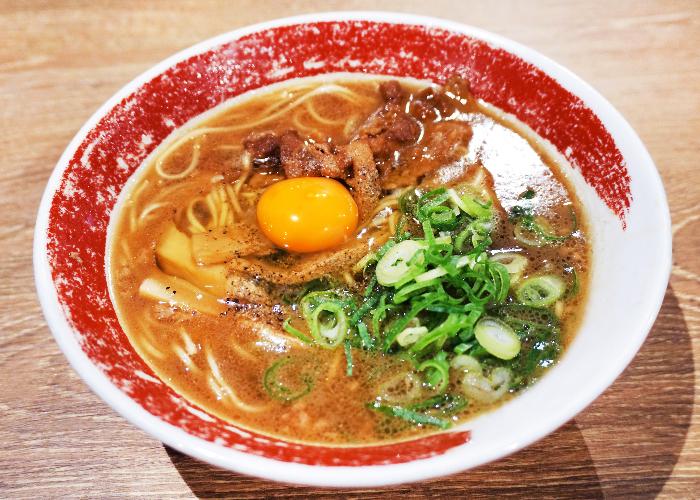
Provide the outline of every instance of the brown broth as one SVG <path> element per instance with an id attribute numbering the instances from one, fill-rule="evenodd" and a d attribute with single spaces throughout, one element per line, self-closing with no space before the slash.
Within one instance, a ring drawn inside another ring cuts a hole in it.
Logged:
<path id="1" fill-rule="evenodd" d="M 204 199 L 193 210 L 204 210 L 208 192 L 233 183 L 242 173 L 241 143 L 253 131 L 283 131 L 294 128 L 320 142 L 348 143 L 355 124 L 359 124 L 381 104 L 377 79 L 339 80 L 329 82 L 343 86 L 362 98 L 355 102 L 330 94 L 320 93 L 313 101 L 313 110 L 327 121 L 318 122 L 307 108 L 284 111 L 286 105 L 310 89 L 330 84 L 317 80 L 294 83 L 239 101 L 194 127 L 226 127 L 224 132 L 214 131 L 187 141 L 162 162 L 163 172 L 182 172 L 191 162 L 194 142 L 199 144 L 199 164 L 185 179 L 165 180 L 156 173 L 156 158 L 146 164 L 128 191 L 113 224 L 110 242 L 110 286 L 121 324 L 136 350 L 162 380 L 191 402 L 222 419 L 262 433 L 296 441 L 347 445 L 400 439 L 436 429 L 412 426 L 398 419 L 391 420 L 365 407 L 376 397 L 379 386 L 408 369 L 408 363 L 393 356 L 353 349 L 354 364 L 353 377 L 346 377 L 344 349 L 310 348 L 287 334 L 279 326 L 287 315 L 284 306 L 234 307 L 225 315 L 211 316 L 174 309 L 138 295 L 141 282 L 158 270 L 154 250 L 166 227 L 174 221 L 183 230 L 188 224 L 183 208 L 196 196 Z M 494 176 L 496 194 L 506 211 L 519 202 L 518 196 L 530 187 L 538 194 L 533 201 L 538 213 L 553 222 L 554 229 L 565 230 L 571 223 L 570 210 L 574 212 L 579 225 L 575 235 L 560 245 L 526 249 L 513 238 L 513 225 L 505 219 L 494 236 L 494 248 L 523 250 L 532 264 L 527 274 L 559 270 L 565 266 L 576 266 L 581 292 L 565 303 L 561 312 L 562 342 L 566 346 L 575 333 L 585 302 L 589 260 L 584 213 L 565 177 L 538 138 L 517 132 L 508 119 L 484 104 L 474 103 L 463 119 L 471 123 L 474 134 L 462 162 L 481 162 Z M 263 388 L 263 375 L 270 365 L 284 357 L 293 360 L 316 382 L 311 393 L 289 403 L 271 399 Z M 250 219 L 259 191 L 279 178 L 264 169 L 250 178 L 241 192 L 242 217 Z M 454 419 L 461 422 L 504 402 L 507 397 L 492 405 L 472 404 Z M 401 83 L 413 92 L 423 87 L 407 80 Z M 267 115 L 274 118 L 254 126 L 249 123 Z M 363 236 L 368 241 L 378 234 L 372 229 Z"/>

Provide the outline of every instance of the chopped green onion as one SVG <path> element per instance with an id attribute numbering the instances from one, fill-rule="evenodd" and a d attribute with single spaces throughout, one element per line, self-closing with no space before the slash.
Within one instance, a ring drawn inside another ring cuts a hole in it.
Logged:
<path id="1" fill-rule="evenodd" d="M 397 241 L 390 239 L 376 251 L 376 259 L 379 260 L 397 243 Z"/>
<path id="2" fill-rule="evenodd" d="M 464 211 L 473 217 L 484 220 L 490 219 L 492 216 L 492 211 L 490 206 L 490 202 L 487 204 L 483 204 L 471 197 L 467 196 L 463 196 L 462 200 L 466 208 Z"/>
<path id="3" fill-rule="evenodd" d="M 433 358 L 425 361 L 420 364 L 417 369 L 422 372 L 430 369 L 426 377 L 426 382 L 439 393 L 442 393 L 446 390 L 449 383 L 449 368 L 450 366 L 446 359 L 447 355 L 446 351 L 441 351 Z"/>
<path id="4" fill-rule="evenodd" d="M 420 283 L 434 280 L 448 274 L 448 272 L 443 266 L 439 266 L 435 268 L 425 272 L 415 277 L 415 283 Z"/>
<path id="5" fill-rule="evenodd" d="M 385 332 L 384 347 L 385 352 L 389 351 L 395 341 L 397 335 L 406 328 L 409 324 L 419 313 L 427 308 L 434 299 L 426 299 L 426 300 L 414 303 L 409 311 L 403 314 L 403 316 L 399 318 L 391 324 L 389 329 Z"/>
<path id="6" fill-rule="evenodd" d="M 501 304 L 507 297 L 510 286 L 510 276 L 505 266 L 496 262 L 492 262 L 487 267 L 490 277 L 495 289 L 493 294 L 494 296 L 494 301 Z"/>
<path id="7" fill-rule="evenodd" d="M 528 188 L 528 189 L 519 195 L 519 198 L 524 199 L 532 199 L 534 198 L 536 194 L 534 190 L 532 188 Z"/>
<path id="8" fill-rule="evenodd" d="M 427 288 L 430 288 L 439 284 L 439 280 L 432 280 L 430 281 L 424 281 L 413 283 L 407 284 L 398 289 L 396 293 L 394 294 L 393 299 L 394 304 L 400 304 L 404 302 L 417 292 L 418 292 Z"/>
<path id="9" fill-rule="evenodd" d="M 514 230 L 515 239 L 520 242 L 529 246 L 540 247 L 547 245 L 558 244 L 566 240 L 571 235 L 561 236 L 557 235 L 552 229 L 548 222 L 543 218 L 538 216 L 534 217 L 530 214 L 519 217 Z"/>
<path id="10" fill-rule="evenodd" d="M 472 230 L 471 226 L 469 226 L 459 233 L 455 241 L 455 248 L 459 251 L 463 250 L 466 239 L 472 235 Z"/>
<path id="11" fill-rule="evenodd" d="M 452 243 L 452 238 L 449 234 L 445 234 L 447 235 L 440 236 L 434 239 L 434 244 L 439 245 L 448 245 Z"/>
<path id="12" fill-rule="evenodd" d="M 516 241 L 525 245 L 535 247 L 540 247 L 545 245 L 547 241 L 544 241 L 536 234 L 526 228 L 522 221 L 523 219 L 517 220 L 514 230 L 514 236 Z"/>
<path id="13" fill-rule="evenodd" d="M 353 363 L 352 352 L 350 342 L 346 340 L 344 344 L 344 348 L 346 359 L 346 376 L 352 376 L 353 372 Z"/>
<path id="14" fill-rule="evenodd" d="M 482 374 L 483 371 L 480 363 L 475 357 L 464 354 L 460 354 L 454 357 L 453 357 L 450 363 L 450 367 L 456 370 L 466 371 L 470 371 L 476 373 Z"/>
<path id="15" fill-rule="evenodd" d="M 327 302 L 337 302 L 343 304 L 347 302 L 347 300 L 343 300 L 339 294 L 330 290 L 325 290 L 323 291 L 316 291 L 310 292 L 303 296 L 299 304 L 303 317 L 308 321 L 313 311 L 319 304 Z"/>
<path id="16" fill-rule="evenodd" d="M 487 378 L 482 374 L 469 371 L 465 372 L 462 381 L 461 387 L 464 394 L 471 398 L 484 403 L 491 403 L 501 398 L 508 391 L 512 377 L 512 372 L 508 368 L 502 367 L 495 367 Z"/>
<path id="17" fill-rule="evenodd" d="M 377 259 L 375 252 L 369 252 L 353 266 L 353 272 L 358 273 L 363 270 L 371 263 Z"/>
<path id="18" fill-rule="evenodd" d="M 281 370 L 286 366 L 292 362 L 291 358 L 282 358 L 271 365 L 266 370 L 263 376 L 263 386 L 266 391 L 272 398 L 287 402 L 295 400 L 309 393 L 312 388 L 312 384 L 308 376 L 304 375 L 301 376 L 301 383 L 296 383 L 297 387 L 291 387 L 279 380 L 282 376 Z M 296 370 L 287 370 L 291 373 L 296 373 Z"/>
<path id="19" fill-rule="evenodd" d="M 576 296 L 579 292 L 580 285 L 577 272 L 575 268 L 571 267 L 569 271 L 572 277 L 571 280 L 571 284 L 567 292 L 567 297 L 572 297 Z"/>
<path id="20" fill-rule="evenodd" d="M 455 354 L 460 355 L 464 353 L 469 349 L 469 345 L 465 343 L 461 343 L 457 345 L 456 345 L 453 350 Z"/>
<path id="21" fill-rule="evenodd" d="M 412 405 L 407 409 L 415 411 L 425 411 L 436 410 L 445 415 L 452 415 L 460 412 L 468 405 L 468 401 L 459 395 L 446 394 L 442 394 L 433 397 L 421 402 Z"/>
<path id="22" fill-rule="evenodd" d="M 464 212 L 471 216 L 478 219 L 490 219 L 492 216 L 491 206 L 490 202 L 483 204 L 476 199 L 468 195 L 462 196 L 460 197 L 456 191 L 450 188 L 447 192 L 451 201 Z"/>
<path id="23" fill-rule="evenodd" d="M 290 324 L 291 318 L 287 318 L 283 324 L 283 329 L 303 342 L 308 344 L 312 343 L 312 339 L 311 339 L 302 332 L 294 327 Z"/>
<path id="24" fill-rule="evenodd" d="M 517 288 L 515 293 L 518 300 L 523 304 L 535 307 L 545 307 L 549 306 L 561 298 L 566 289 L 566 285 L 563 279 L 555 275 L 543 275 L 529 278 L 522 282 Z"/>
<path id="25" fill-rule="evenodd" d="M 433 229 L 430 220 L 426 219 L 427 220 L 423 220 L 421 224 L 423 229 L 425 242 L 431 246 L 435 244 L 435 238 Z"/>
<path id="26" fill-rule="evenodd" d="M 457 237 L 455 241 L 455 248 L 461 252 L 465 250 L 465 243 L 468 238 L 472 248 L 485 247 L 491 244 L 490 234 L 492 229 L 492 225 L 491 221 L 481 220 L 477 219 L 470 222 L 467 226 Z"/>
<path id="27" fill-rule="evenodd" d="M 385 318 L 388 312 L 392 306 L 386 304 L 387 293 L 383 293 L 380 297 L 379 303 L 372 313 L 372 330 L 376 338 L 380 333 L 380 324 Z"/>
<path id="28" fill-rule="evenodd" d="M 360 321 L 357 325 L 358 334 L 359 334 L 363 348 L 367 349 L 371 349 L 373 346 L 373 341 L 369 334 L 368 329 L 364 322 Z"/>
<path id="29" fill-rule="evenodd" d="M 343 341 L 346 335 L 348 326 L 347 317 L 340 302 L 329 301 L 318 304 L 311 313 L 308 321 L 312 335 L 317 344 L 326 348 L 335 348 Z"/>
<path id="30" fill-rule="evenodd" d="M 397 335 L 396 341 L 400 346 L 405 347 L 409 345 L 413 344 L 429 331 L 427 327 L 423 326 L 418 326 L 416 327 L 409 327 L 405 328 L 402 332 Z"/>
<path id="31" fill-rule="evenodd" d="M 335 348 L 345 339 L 349 325 L 345 309 L 353 306 L 352 302 L 335 291 L 317 291 L 306 294 L 301 300 L 299 305 L 303 316 L 307 323 L 314 341 L 319 345 L 326 348 Z"/>
<path id="32" fill-rule="evenodd" d="M 449 273 L 446 268 L 442 266 L 438 266 L 415 277 L 414 280 L 418 283 L 427 281 L 444 276 Z M 462 268 L 468 265 L 472 268 L 475 263 L 474 259 L 470 256 L 463 256 L 456 258 L 453 264 L 456 269 Z"/>
<path id="33" fill-rule="evenodd" d="M 370 280 L 363 294 L 363 298 L 368 299 L 372 294 L 374 290 L 377 283 L 376 279 L 376 275 L 373 275 Z"/>
<path id="34" fill-rule="evenodd" d="M 439 210 L 438 207 L 448 200 L 449 196 L 444 188 L 438 188 L 423 195 L 418 199 L 416 215 L 420 222 L 430 221 L 431 217 L 435 210 Z"/>
<path id="35" fill-rule="evenodd" d="M 526 257 L 514 252 L 502 252 L 491 256 L 488 260 L 502 264 L 507 270 L 510 276 L 510 283 L 515 283 L 519 281 L 528 265 L 529 261 Z"/>
<path id="36" fill-rule="evenodd" d="M 438 427 L 441 429 L 447 429 L 452 425 L 449 421 L 427 414 L 415 411 L 399 406 L 384 405 L 376 401 L 366 405 L 371 409 L 389 416 L 400 418 L 416 425 L 430 425 Z"/>
<path id="37" fill-rule="evenodd" d="M 462 327 L 464 318 L 460 314 L 450 313 L 444 321 L 432 330 L 420 338 L 410 349 L 411 352 L 420 352 L 433 343 L 443 341 L 447 338 L 456 335 Z"/>
<path id="38" fill-rule="evenodd" d="M 376 304 L 379 300 L 379 297 L 376 295 L 370 295 L 356 311 L 352 315 L 350 319 L 350 326 L 356 326 L 359 321 L 370 311 L 371 311 Z"/>
<path id="39" fill-rule="evenodd" d="M 414 258 L 425 248 L 424 244 L 418 241 L 409 239 L 401 242 L 390 248 L 377 264 L 376 269 L 376 275 L 378 283 L 384 286 L 394 286 L 411 278 L 422 271 L 420 266 L 414 263 Z"/>
<path id="40" fill-rule="evenodd" d="M 429 219 L 433 227 L 439 230 L 449 230 L 454 229 L 457 223 L 457 216 L 451 208 L 444 205 L 440 205 L 429 210 Z"/>
<path id="41" fill-rule="evenodd" d="M 468 208 L 462 199 L 453 188 L 446 189 L 451 202 L 461 210 L 466 213 Z"/>
<path id="42" fill-rule="evenodd" d="M 403 371 L 395 374 L 381 384 L 378 391 L 378 395 L 381 400 L 397 404 L 402 404 L 416 399 L 420 394 L 422 390 L 422 382 L 418 376 L 412 371 Z"/>
<path id="43" fill-rule="evenodd" d="M 507 360 L 514 358 L 520 352 L 521 346 L 521 341 L 511 327 L 505 322 L 495 318 L 485 317 L 478 321 L 474 329 L 475 336 L 480 345 L 490 354 L 500 359 Z"/>

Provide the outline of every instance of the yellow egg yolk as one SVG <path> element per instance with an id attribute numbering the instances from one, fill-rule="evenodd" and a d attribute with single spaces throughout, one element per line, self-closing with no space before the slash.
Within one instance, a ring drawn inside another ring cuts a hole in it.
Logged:
<path id="1" fill-rule="evenodd" d="M 349 191 L 338 181 L 320 177 L 300 177 L 280 181 L 267 188 L 257 204 L 257 221 L 262 232 L 277 246 L 293 252 L 306 253 L 329 249 L 339 246 L 354 234 L 358 223 L 358 208 Z"/>

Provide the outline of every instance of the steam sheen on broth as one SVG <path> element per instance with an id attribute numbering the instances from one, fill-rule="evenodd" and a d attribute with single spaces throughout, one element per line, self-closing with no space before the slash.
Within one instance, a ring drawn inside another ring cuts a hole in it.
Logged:
<path id="1" fill-rule="evenodd" d="M 389 441 L 444 429 L 498 406 L 537 380 L 559 357 L 574 334 L 584 306 L 589 262 L 585 217 L 574 194 L 540 140 L 490 106 L 473 98 L 465 81 L 453 76 L 442 86 L 424 86 L 412 80 L 390 80 L 378 77 L 298 80 L 239 101 L 195 127 L 179 132 L 141 171 L 115 217 L 110 240 L 110 286 L 121 324 L 134 347 L 159 377 L 194 404 L 223 419 L 256 431 L 297 441 L 346 445 Z"/>

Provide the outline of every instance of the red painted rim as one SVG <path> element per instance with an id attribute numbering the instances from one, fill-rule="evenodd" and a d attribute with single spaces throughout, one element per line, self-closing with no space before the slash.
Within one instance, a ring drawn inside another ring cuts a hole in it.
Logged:
<path id="1" fill-rule="evenodd" d="M 110 213 L 125 182 L 149 154 L 173 129 L 228 99 L 257 88 L 287 79 L 334 72 L 377 73 L 441 81 L 455 72 L 467 76 L 476 95 L 516 116 L 561 151 L 623 224 L 631 202 L 630 181 L 621 153 L 599 119 L 583 102 L 542 71 L 513 54 L 466 35 L 426 26 L 365 21 L 312 22 L 264 29 L 181 61 L 146 83 L 111 109 L 86 136 L 69 162 L 50 205 L 47 240 L 48 257 L 58 298 L 85 354 L 115 385 L 150 413 L 196 437 L 242 451 L 282 461 L 331 466 L 356 466 L 401 463 L 440 454 L 469 440 L 469 432 L 447 432 L 396 444 L 342 448 L 291 443 L 245 431 L 193 407 L 160 381 L 136 353 L 119 325 L 109 297 L 105 273 L 95 271 L 97 262 L 104 263 L 106 236 Z"/>

